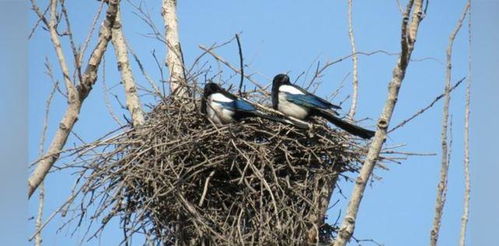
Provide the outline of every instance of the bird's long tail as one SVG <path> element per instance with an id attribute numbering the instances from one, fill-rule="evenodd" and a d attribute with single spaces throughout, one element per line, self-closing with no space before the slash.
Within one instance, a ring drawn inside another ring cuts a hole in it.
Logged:
<path id="1" fill-rule="evenodd" d="M 373 137 L 375 133 L 375 132 L 358 126 L 345 121 L 341 119 L 336 116 L 331 112 L 323 110 L 321 110 L 317 113 L 319 114 L 335 125 L 351 134 L 365 139 L 369 139 Z"/>

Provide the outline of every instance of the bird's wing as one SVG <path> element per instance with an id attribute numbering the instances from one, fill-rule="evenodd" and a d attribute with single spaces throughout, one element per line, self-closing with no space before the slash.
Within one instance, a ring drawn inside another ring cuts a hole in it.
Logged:
<path id="1" fill-rule="evenodd" d="M 310 107 L 316 107 L 324 109 L 331 108 L 336 109 L 340 109 L 340 107 L 329 102 L 328 101 L 308 92 L 304 89 L 298 86 L 294 85 L 284 85 L 280 87 L 280 91 L 286 93 L 288 100 L 299 105 Z"/>
<path id="2" fill-rule="evenodd" d="M 211 98 L 211 102 L 214 103 L 221 105 L 223 108 L 228 109 L 232 111 L 236 108 L 235 101 L 235 100 L 227 96 L 223 93 L 215 93 L 210 96 Z"/>
<path id="3" fill-rule="evenodd" d="M 286 93 L 286 99 L 291 102 L 298 105 L 304 106 L 310 108 L 315 108 L 328 109 L 332 107 L 332 104 L 328 102 L 324 102 L 324 100 L 312 94 L 294 94 Z"/>
<path id="4" fill-rule="evenodd" d="M 248 102 L 242 99 L 239 99 L 235 101 L 235 105 L 237 109 L 237 110 L 249 112 L 253 111 L 257 111 L 256 110 L 255 106 L 254 106 Z"/>
<path id="5" fill-rule="evenodd" d="M 236 111 L 251 112 L 256 111 L 256 108 L 251 104 L 241 99 L 237 99 L 233 101 L 226 101 L 218 100 L 214 99 L 213 102 L 220 104 L 223 108 L 228 109 L 232 111 Z"/>

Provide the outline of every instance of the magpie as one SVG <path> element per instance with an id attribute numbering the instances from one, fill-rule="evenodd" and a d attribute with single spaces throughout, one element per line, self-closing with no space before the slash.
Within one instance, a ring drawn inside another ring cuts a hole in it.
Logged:
<path id="1" fill-rule="evenodd" d="M 317 96 L 310 93 L 298 86 L 291 84 L 288 76 L 284 74 L 279 74 L 274 77 L 273 82 L 271 95 L 272 99 L 273 108 L 285 114 L 302 120 L 307 119 L 312 116 L 321 116 L 340 128 L 356 136 L 366 139 L 368 139 L 374 136 L 374 131 L 368 130 L 352 124 L 341 119 L 337 115 L 339 114 L 333 110 L 336 109 L 342 108 L 329 102 Z"/>
<path id="2" fill-rule="evenodd" d="M 274 120 L 278 120 L 257 110 L 256 107 L 244 99 L 235 96 L 222 88 L 217 84 L 209 81 L 204 88 L 204 92 L 201 103 L 201 112 L 206 115 L 214 122 L 217 124 L 224 124 L 241 120 L 248 117 L 259 117 Z"/>

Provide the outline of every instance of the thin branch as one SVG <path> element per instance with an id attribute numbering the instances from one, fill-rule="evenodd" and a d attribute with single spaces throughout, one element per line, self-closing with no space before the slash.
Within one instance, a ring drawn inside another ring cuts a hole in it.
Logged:
<path id="1" fill-rule="evenodd" d="M 107 85 L 106 74 L 106 60 L 107 59 L 103 58 L 102 65 L 104 69 L 102 69 L 102 77 L 101 81 L 102 81 L 103 98 L 104 104 L 108 112 L 111 117 L 119 126 L 123 126 L 124 125 L 119 118 L 115 113 L 112 106 L 111 102 L 109 98 L 110 90 Z"/>
<path id="2" fill-rule="evenodd" d="M 63 212 L 64 209 L 73 202 L 76 197 L 83 189 L 83 187 L 81 187 L 75 192 L 73 191 L 71 195 L 66 200 L 57 210 L 53 211 L 49 217 L 47 219 L 35 232 L 32 236 L 30 236 L 28 240 L 30 241 L 34 239 L 36 235 L 42 231 L 55 216 L 56 215 L 59 213 Z"/>
<path id="3" fill-rule="evenodd" d="M 40 190 L 38 198 L 39 198 L 39 202 L 37 216 L 35 224 L 35 230 L 39 232 L 35 234 L 35 246 L 42 246 L 42 237 L 41 230 L 43 218 L 43 213 L 45 202 L 45 186 L 43 182 L 40 185 Z M 57 81 L 53 81 L 54 82 L 53 87 L 46 101 L 45 115 L 44 118 L 42 133 L 40 138 L 39 153 L 40 157 L 44 152 L 44 147 L 46 139 L 46 135 L 48 127 L 48 121 L 51 103 L 57 90 L 58 85 Z M 48 70 L 47 73 L 52 80 L 53 80 L 52 71 L 50 68 L 49 64 L 45 64 Z"/>
<path id="4" fill-rule="evenodd" d="M 229 68 L 236 73 L 241 74 L 241 70 L 239 70 L 232 65 L 221 57 L 212 51 L 212 49 L 206 48 L 205 47 L 200 45 L 199 48 L 207 53 L 211 55 L 218 61 L 225 65 Z M 266 87 L 262 85 L 258 82 L 251 78 L 251 76 L 247 75 L 243 75 L 244 77 L 263 91 L 266 91 Z"/>
<path id="5" fill-rule="evenodd" d="M 471 186 L 470 181 L 470 157 L 469 134 L 470 108 L 470 93 L 472 80 L 471 79 L 472 68 L 471 45 L 471 0 L 468 0 L 469 9 L 468 10 L 468 71 L 468 75 L 466 91 L 465 114 L 464 137 L 464 170 L 465 182 L 464 205 L 463 214 L 461 220 L 460 238 L 459 245 L 464 246 L 466 241 L 466 235 L 468 219 L 469 215 L 470 199 Z"/>
<path id="6" fill-rule="evenodd" d="M 73 55 L 73 57 L 75 65 L 75 74 L 73 80 L 76 81 L 76 74 L 78 77 L 78 81 L 81 81 L 82 79 L 81 64 L 79 58 L 79 52 L 75 44 L 72 31 L 68 13 L 67 9 L 65 5 L 65 0 L 60 0 L 61 4 L 61 11 L 64 18 L 67 30 L 65 32 L 69 38 L 70 45 Z"/>
<path id="7" fill-rule="evenodd" d="M 365 52 L 359 51 L 355 53 L 344 56 L 339 58 L 335 60 L 326 62 L 321 68 L 317 68 L 315 73 L 310 82 L 311 85 L 317 78 L 319 78 L 322 73 L 329 67 L 340 62 L 344 61 L 344 60 L 352 57 L 355 55 L 361 55 L 370 56 L 376 54 L 380 54 L 378 53 L 389 55 L 399 55 L 396 53 L 391 53 L 384 50 L 374 50 L 376 51 L 369 52 Z"/>
<path id="8" fill-rule="evenodd" d="M 403 14 L 404 10 L 403 12 L 402 4 L 401 6 L 400 0 L 396 0 L 397 6 L 399 10 L 400 14 Z"/>
<path id="9" fill-rule="evenodd" d="M 37 29 L 41 22 L 44 22 L 44 24 L 47 24 L 47 20 L 44 17 L 50 8 L 50 5 L 45 9 L 43 13 L 39 9 L 35 4 L 34 6 L 34 2 L 35 1 L 31 0 L 32 6 L 32 8 L 39 17 L 35 24 L 32 28 L 28 36 L 28 39 L 29 41 Z"/>
<path id="10" fill-rule="evenodd" d="M 139 68 L 141 72 L 144 77 L 154 90 L 154 92 L 158 95 L 163 95 L 152 78 L 150 76 L 145 70 L 144 67 L 141 62 L 137 55 L 132 48 L 128 46 L 128 49 L 133 57 Z M 160 69 L 161 74 L 162 74 L 162 70 Z"/>
<path id="11" fill-rule="evenodd" d="M 241 45 L 240 41 L 239 34 L 235 34 L 236 39 L 237 41 L 239 54 L 240 62 L 240 82 L 239 89 L 238 91 L 240 96 L 242 96 L 242 89 L 244 78 L 244 68 L 243 57 Z"/>
<path id="12" fill-rule="evenodd" d="M 419 25 L 422 20 L 422 0 L 410 0 L 403 15 L 401 38 L 401 53 L 398 61 L 393 70 L 393 76 L 389 84 L 389 91 L 385 105 L 378 121 L 378 127 L 372 143 L 369 148 L 368 153 L 357 178 L 346 212 L 344 219 L 339 230 L 337 238 L 335 239 L 334 246 L 345 246 L 352 236 L 354 232 L 358 210 L 368 181 L 378 158 L 387 134 L 387 129 L 395 107 L 401 85 L 406 73 L 406 69 L 409 63 L 414 46 Z M 412 11 L 412 16 L 410 24 L 409 16 Z"/>
<path id="13" fill-rule="evenodd" d="M 105 4 L 105 1 L 102 1 L 92 21 L 92 24 L 90 25 L 90 29 L 88 32 L 88 34 L 85 39 L 80 49 L 78 61 L 78 64 L 82 64 L 83 58 L 83 57 L 90 42 L 92 36 L 97 26 L 98 21 L 102 11 Z"/>
<path id="14" fill-rule="evenodd" d="M 394 127 L 387 132 L 390 133 L 405 125 L 406 124 L 422 114 L 432 107 L 433 107 L 436 102 L 437 102 L 445 96 L 445 92 L 438 96 L 429 104 L 425 107 L 419 110 L 414 114 L 410 117 L 398 124 Z M 466 78 L 467 77 L 464 77 L 457 82 L 450 88 L 449 93 L 451 92 L 459 86 Z"/>
<path id="15" fill-rule="evenodd" d="M 64 54 L 57 29 L 57 0 L 50 0 L 50 19 L 48 23 L 47 27 L 50 33 L 50 37 L 54 47 L 62 73 L 63 73 L 64 80 L 68 94 L 68 101 L 76 100 L 77 96 L 76 88 L 75 87 L 69 76 L 69 71 Z"/>
<path id="16" fill-rule="evenodd" d="M 448 156 L 448 128 L 449 116 L 450 94 L 451 83 L 452 63 L 452 52 L 453 44 L 457 34 L 458 33 L 467 14 L 469 6 L 467 3 L 454 29 L 449 36 L 449 42 L 446 53 L 447 66 L 446 67 L 445 94 L 445 99 L 443 109 L 441 141 L 442 157 L 441 161 L 440 178 L 437 188 L 437 193 L 435 205 L 435 215 L 434 215 L 432 228 L 430 234 L 430 245 L 435 246 L 437 245 L 441 223 L 441 220 L 446 199 L 446 195 L 448 174 L 448 170 L 450 162 Z"/>
<path id="17" fill-rule="evenodd" d="M 350 109 L 348 113 L 348 118 L 353 119 L 355 115 L 357 107 L 358 101 L 358 61 L 357 52 L 353 30 L 352 15 L 352 0 L 348 0 L 348 32 L 351 46 L 352 50 L 352 60 L 353 64 L 352 81 L 352 86 L 353 90 L 352 95 L 352 103 Z"/>

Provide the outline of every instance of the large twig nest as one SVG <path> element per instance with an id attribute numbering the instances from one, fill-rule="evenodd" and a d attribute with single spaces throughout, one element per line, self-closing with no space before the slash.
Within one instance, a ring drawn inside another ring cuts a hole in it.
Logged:
<path id="1" fill-rule="evenodd" d="M 317 241 L 327 242 L 333 237 L 334 228 L 323 223 L 330 196 L 339 175 L 343 172 L 356 170 L 364 152 L 352 137 L 343 132 L 331 128 L 324 124 L 316 124 L 313 129 L 304 130 L 280 123 L 258 119 L 249 119 L 243 122 L 220 126 L 213 125 L 191 104 L 178 104 L 166 100 L 150 113 L 146 124 L 140 129 L 123 134 L 109 143 L 110 150 L 89 162 L 87 167 L 90 172 L 86 179 L 85 192 L 93 192 L 98 189 L 103 190 L 103 200 L 98 206 L 97 215 L 104 216 L 103 225 L 113 217 L 120 217 L 127 237 L 136 233 L 145 233 L 152 241 L 166 245 L 178 244 L 183 245 L 237 245 L 260 243 L 266 245 L 279 243 L 294 245 Z"/>

